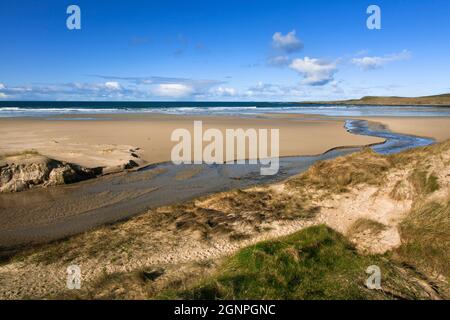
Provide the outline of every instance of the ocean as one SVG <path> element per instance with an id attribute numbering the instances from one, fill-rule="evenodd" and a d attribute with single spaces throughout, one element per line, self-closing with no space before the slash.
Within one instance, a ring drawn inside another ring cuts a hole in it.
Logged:
<path id="1" fill-rule="evenodd" d="M 414 106 L 365 106 L 343 105 L 313 105 L 284 102 L 88 102 L 38 101 L 0 101 L 0 117 L 49 117 L 63 115 L 91 115 L 95 119 L 95 115 L 114 114 L 158 113 L 180 115 L 255 115 L 267 113 L 294 113 L 316 115 L 353 117 L 364 116 L 422 116 L 427 117 L 450 116 L 450 107 Z"/>

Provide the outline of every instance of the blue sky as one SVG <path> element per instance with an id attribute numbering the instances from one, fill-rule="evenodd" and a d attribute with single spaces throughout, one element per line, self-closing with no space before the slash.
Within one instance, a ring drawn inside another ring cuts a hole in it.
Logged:
<path id="1" fill-rule="evenodd" d="M 155 1 L 55 0 L 26 1 L 17 0 L 0 2 L 0 28 L 2 32 L 2 44 L 0 50 L 0 100 L 151 100 L 292 101 L 353 98 L 368 95 L 391 95 L 414 96 L 450 92 L 450 2 L 446 0 L 423 1 L 409 0 L 370 1 L 360 0 L 331 1 L 327 0 L 266 1 L 262 0 Z M 367 6 L 377 4 L 381 9 L 382 30 L 369 30 L 366 26 Z M 81 8 L 81 30 L 70 30 L 66 27 L 67 7 L 74 4 Z"/>

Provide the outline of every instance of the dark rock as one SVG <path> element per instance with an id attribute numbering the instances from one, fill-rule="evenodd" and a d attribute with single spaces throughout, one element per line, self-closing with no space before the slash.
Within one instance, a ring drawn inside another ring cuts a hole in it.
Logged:
<path id="1" fill-rule="evenodd" d="M 4 185 L 9 182 L 12 178 L 12 173 L 10 169 L 11 168 L 5 167 L 0 169 L 0 186 Z"/>
<path id="2" fill-rule="evenodd" d="M 154 281 L 158 278 L 164 274 L 164 269 L 158 268 L 156 269 L 154 269 L 142 271 L 142 277 L 144 281 Z"/>
<path id="3" fill-rule="evenodd" d="M 58 185 L 76 182 L 80 180 L 76 172 L 68 165 L 64 165 L 66 166 L 56 168 L 51 171 L 49 177 L 48 181 L 45 185 Z"/>
<path id="4" fill-rule="evenodd" d="M 124 169 L 131 169 L 135 167 L 139 166 L 139 164 L 133 160 L 129 160 L 129 161 L 126 165 L 125 163 Z"/>

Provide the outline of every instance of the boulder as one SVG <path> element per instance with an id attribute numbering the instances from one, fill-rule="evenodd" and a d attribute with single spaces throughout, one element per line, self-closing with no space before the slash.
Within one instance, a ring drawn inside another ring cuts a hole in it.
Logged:
<path id="1" fill-rule="evenodd" d="M 124 164 L 124 169 L 131 169 L 139 166 L 139 165 L 136 161 L 132 160 L 129 160 L 128 163 Z"/>
<path id="2" fill-rule="evenodd" d="M 12 178 L 12 173 L 10 168 L 8 167 L 3 167 L 5 168 L 0 168 L 0 186 L 7 184 Z"/>
<path id="3" fill-rule="evenodd" d="M 22 160 L 15 158 L 0 167 L 0 192 L 17 192 L 26 190 L 34 186 L 51 186 L 72 183 L 96 177 L 99 174 L 101 174 L 101 168 L 89 169 L 73 164 L 57 161 L 41 156 L 38 157 L 22 159 Z"/>
<path id="4" fill-rule="evenodd" d="M 48 178 L 50 170 L 47 163 L 41 163 L 19 164 L 12 163 L 12 164 L 5 166 L 0 169 L 0 192 L 16 192 L 25 190 L 29 188 L 30 186 L 35 185 L 43 184 Z"/>
<path id="5" fill-rule="evenodd" d="M 48 180 L 45 185 L 58 185 L 72 183 L 81 180 L 77 173 L 72 168 L 70 165 L 67 164 L 62 167 L 59 167 L 54 169 L 50 172 Z"/>
<path id="6" fill-rule="evenodd" d="M 0 186 L 0 192 L 18 192 L 23 191 L 29 188 L 29 186 L 26 182 L 19 180 L 11 180 L 10 182 L 2 186 Z"/>
<path id="7" fill-rule="evenodd" d="M 13 172 L 13 176 L 15 180 L 20 180 L 30 185 L 36 185 L 44 183 L 47 179 L 49 175 L 51 169 L 47 163 L 33 163 L 29 164 L 24 164 L 15 166 L 15 165 L 12 166 Z"/>

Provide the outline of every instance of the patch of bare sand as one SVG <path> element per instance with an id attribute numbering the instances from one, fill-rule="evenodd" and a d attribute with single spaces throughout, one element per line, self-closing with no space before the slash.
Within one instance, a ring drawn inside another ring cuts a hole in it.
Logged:
<path id="1" fill-rule="evenodd" d="M 380 254 L 394 249 L 400 246 L 402 242 L 398 229 L 399 224 L 411 210 L 416 200 L 421 197 L 425 197 L 417 188 L 412 180 L 412 175 L 418 168 L 436 177 L 440 188 L 426 195 L 428 201 L 441 201 L 450 198 L 450 147 L 437 153 L 424 156 L 419 163 L 413 159 L 400 167 L 389 170 L 383 178 L 381 183 L 375 186 L 360 184 L 353 186 L 348 192 L 335 195 L 321 202 L 322 209 L 317 218 L 317 223 L 324 223 L 336 230 L 346 235 L 353 241 L 357 248 L 364 252 Z M 362 220 L 369 220 L 379 227 L 368 225 L 366 229 L 355 232 L 353 227 Z M 426 151 L 418 151 L 424 155 Z M 400 185 L 402 190 L 398 190 Z"/>
<path id="2" fill-rule="evenodd" d="M 141 165 L 144 163 L 140 157 L 140 152 L 139 148 L 126 144 L 115 144 L 95 143 L 79 137 L 75 131 L 69 134 L 65 133 L 54 133 L 53 131 L 42 128 L 42 131 L 27 131 L 27 127 L 22 127 L 22 130 L 16 129 L 9 131 L 2 123 L 0 143 L 0 154 L 20 153 L 26 150 L 33 150 L 49 158 L 75 164 L 89 168 L 103 167 L 105 173 L 110 173 L 122 171 L 127 165 L 131 167 L 133 162 L 137 165 Z"/>

